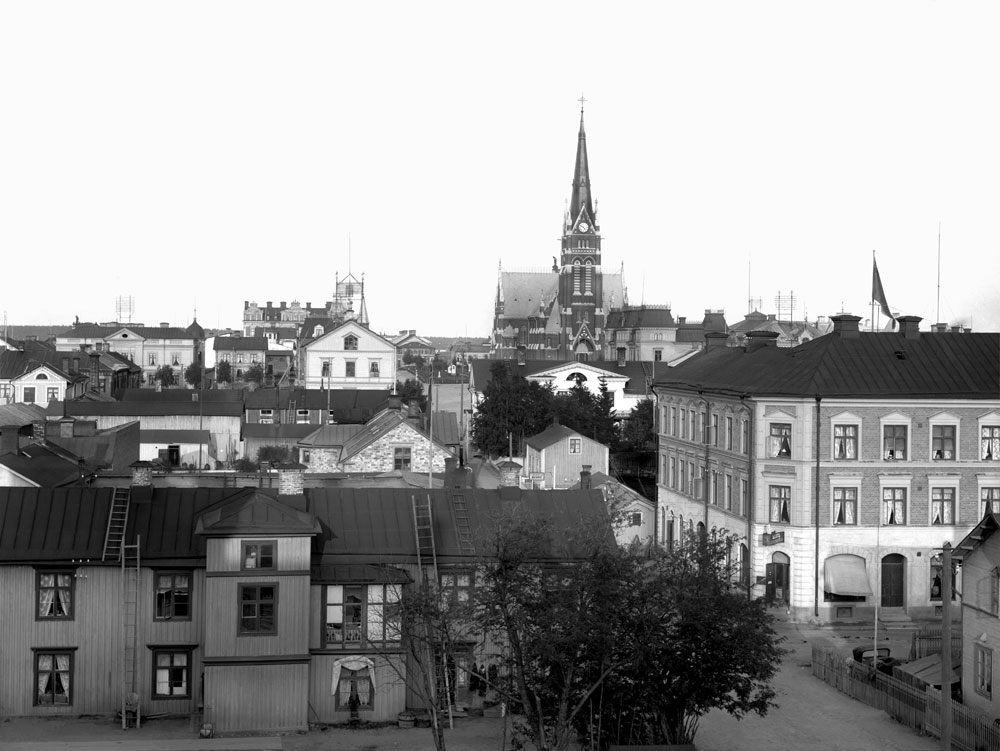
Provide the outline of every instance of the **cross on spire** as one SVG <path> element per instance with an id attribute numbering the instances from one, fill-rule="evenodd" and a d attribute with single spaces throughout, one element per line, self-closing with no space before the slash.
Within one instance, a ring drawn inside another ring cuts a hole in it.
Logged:
<path id="1" fill-rule="evenodd" d="M 581 114 L 583 111 L 586 100 L 582 93 L 579 101 L 581 105 Z"/>

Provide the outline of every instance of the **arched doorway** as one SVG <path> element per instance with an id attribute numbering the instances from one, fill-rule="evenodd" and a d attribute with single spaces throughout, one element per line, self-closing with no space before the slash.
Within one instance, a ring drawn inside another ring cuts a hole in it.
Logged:
<path id="1" fill-rule="evenodd" d="M 790 558 L 782 552 L 775 552 L 772 556 L 772 561 L 766 565 L 765 599 L 769 604 L 783 604 L 787 606 L 790 601 L 789 587 L 790 583 Z"/>
<path id="2" fill-rule="evenodd" d="M 905 603 L 904 597 L 905 587 L 905 556 L 898 554 L 890 554 L 883 557 L 881 563 L 881 607 L 904 607 Z"/>

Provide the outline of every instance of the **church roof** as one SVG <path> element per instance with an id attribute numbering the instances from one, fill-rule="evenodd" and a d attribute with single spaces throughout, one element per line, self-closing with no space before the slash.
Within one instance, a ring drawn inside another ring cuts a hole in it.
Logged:
<path id="1" fill-rule="evenodd" d="M 573 189 L 570 205 L 569 223 L 573 226 L 578 219 L 589 219 L 593 224 L 597 223 L 591 192 L 586 140 L 584 125 L 583 109 L 581 105 L 581 112 L 576 159 L 574 168 Z"/>
<path id="2" fill-rule="evenodd" d="M 501 297 L 504 307 L 503 319 L 525 319 L 529 317 L 547 318 L 551 310 L 551 303 L 558 293 L 559 273 L 551 271 L 502 271 L 500 275 Z M 603 304 L 606 309 L 610 308 L 612 301 L 619 302 L 624 298 L 624 285 L 622 272 L 602 272 Z M 559 316 L 554 316 L 557 322 Z"/>

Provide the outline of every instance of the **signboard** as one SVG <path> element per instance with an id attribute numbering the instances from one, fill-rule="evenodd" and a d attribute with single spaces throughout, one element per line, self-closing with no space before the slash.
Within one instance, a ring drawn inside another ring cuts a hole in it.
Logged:
<path id="1" fill-rule="evenodd" d="M 784 541 L 784 531 L 778 531 L 770 533 L 764 533 L 762 536 L 762 545 L 769 546 L 785 542 Z"/>

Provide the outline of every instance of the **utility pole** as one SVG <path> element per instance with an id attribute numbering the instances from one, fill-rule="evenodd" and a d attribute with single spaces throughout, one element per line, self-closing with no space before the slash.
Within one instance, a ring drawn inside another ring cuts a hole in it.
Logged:
<path id="1" fill-rule="evenodd" d="M 951 637 L 952 562 L 952 545 L 945 541 L 942 552 L 942 583 L 941 587 L 942 601 L 942 633 L 941 656 L 941 736 L 942 748 L 947 751 L 951 751 L 952 723 L 952 707 L 951 686 L 952 674 Z"/>

